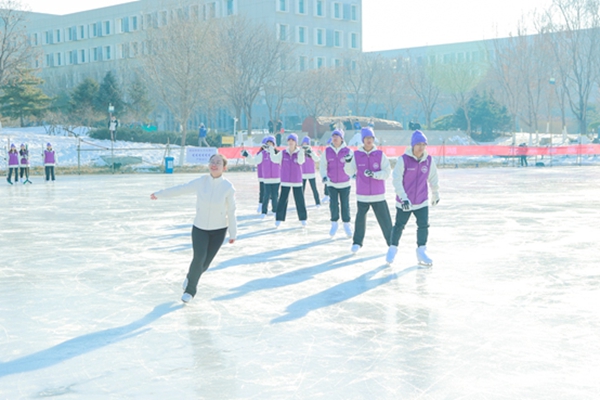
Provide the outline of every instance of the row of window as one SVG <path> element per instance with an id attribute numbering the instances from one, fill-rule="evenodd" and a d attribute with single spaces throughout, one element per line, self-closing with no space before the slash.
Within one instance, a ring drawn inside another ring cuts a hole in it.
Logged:
<path id="1" fill-rule="evenodd" d="M 334 19 L 343 19 L 353 21 L 358 21 L 358 5 L 354 4 L 349 4 L 333 1 L 330 5 L 330 16 Z M 309 6 L 311 3 L 313 8 L 312 15 L 319 17 L 326 17 L 326 0 L 295 0 L 295 12 L 298 14 L 305 15 L 309 14 Z M 290 12 L 290 0 L 276 0 L 276 11 L 281 12 Z"/>
<path id="2" fill-rule="evenodd" d="M 344 47 L 344 32 L 342 31 L 319 28 L 314 28 L 313 33 L 313 38 L 312 43 L 317 46 L 335 47 L 340 48 Z M 295 27 L 295 38 L 292 32 L 292 30 L 288 24 L 277 24 L 277 38 L 282 41 L 286 41 L 295 42 L 301 44 L 309 44 L 309 28 L 302 26 Z M 353 49 L 359 49 L 359 37 L 357 33 L 352 32 L 348 34 L 348 44 L 346 47 Z"/>

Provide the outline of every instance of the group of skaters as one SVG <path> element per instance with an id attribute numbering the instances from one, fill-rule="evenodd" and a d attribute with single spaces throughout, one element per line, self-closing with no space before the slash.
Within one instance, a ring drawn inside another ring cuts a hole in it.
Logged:
<path id="1" fill-rule="evenodd" d="M 7 162 L 8 160 L 8 167 L 7 182 L 12 185 L 13 183 L 12 177 L 14 173 L 14 183 L 18 183 L 20 177 L 23 182 L 23 184 L 32 183 L 29 179 L 30 157 L 28 146 L 22 143 L 18 151 L 15 144 L 11 144 L 8 153 Z M 46 181 L 55 181 L 55 175 L 54 168 L 56 164 L 56 153 L 52 147 L 51 143 L 47 143 L 46 148 L 42 154 L 45 170 L 45 177 Z"/>
<path id="2" fill-rule="evenodd" d="M 282 150 L 276 149 L 276 138 L 271 135 L 264 138 L 261 148 L 254 156 L 244 149 L 241 154 L 257 166 L 260 184 L 260 202 L 259 211 L 264 219 L 268 213 L 269 203 L 275 215 L 275 227 L 279 227 L 285 219 L 290 191 L 294 197 L 298 218 L 302 226 L 306 227 L 308 218 L 304 196 L 304 190 L 307 180 L 312 188 L 316 205 L 321 205 L 316 187 L 316 163 L 319 162 L 319 170 L 328 197 L 331 225 L 329 233 L 333 238 L 338 230 L 340 217 L 347 237 L 352 237 L 351 253 L 356 253 L 361 249 L 365 237 L 367 212 L 372 208 L 387 246 L 386 262 L 390 264 L 394 262 L 402 233 L 411 215 L 415 215 L 417 226 L 417 259 L 420 264 L 430 266 L 432 261 L 427 254 L 429 219 L 429 205 L 435 206 L 440 201 L 437 169 L 434 160 L 426 151 L 427 137 L 418 129 L 411 136 L 411 145 L 402 156 L 398 157 L 393 172 L 386 154 L 375 145 L 375 133 L 371 127 L 361 128 L 362 143 L 354 152 L 344 143 L 344 132 L 339 129 L 332 130 L 329 144 L 320 156 L 310 147 L 310 138 L 306 137 L 299 144 L 297 135 L 292 133 L 287 136 L 287 147 Z M 234 242 L 237 234 L 233 185 L 222 176 L 228 161 L 222 154 L 214 154 L 209 161 L 209 174 L 182 185 L 156 192 L 151 195 L 152 200 L 189 193 L 197 193 L 197 211 L 192 231 L 193 259 L 184 283 L 182 301 L 189 302 L 195 296 L 200 275 L 207 269 L 223 243 L 228 229 L 230 243 Z M 392 175 L 395 198 L 396 217 L 393 224 L 386 197 L 386 180 Z M 352 180 L 355 180 L 357 205 L 354 227 L 352 232 L 349 200 Z"/>

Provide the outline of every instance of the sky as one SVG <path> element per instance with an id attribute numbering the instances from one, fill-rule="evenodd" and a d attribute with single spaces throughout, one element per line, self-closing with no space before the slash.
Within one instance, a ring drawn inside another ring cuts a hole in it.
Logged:
<path id="1" fill-rule="evenodd" d="M 524 16 L 530 16 L 532 11 L 546 9 L 553 0 L 487 0 L 483 1 L 463 0 L 455 0 L 451 2 L 444 0 L 363 0 L 363 51 L 370 51 L 395 49 L 505 37 L 515 31 L 519 20 Z M 23 5 L 28 5 L 31 11 L 59 14 L 65 14 L 129 2 L 121 0 L 97 0 L 90 2 L 67 0 L 22 0 Z"/>

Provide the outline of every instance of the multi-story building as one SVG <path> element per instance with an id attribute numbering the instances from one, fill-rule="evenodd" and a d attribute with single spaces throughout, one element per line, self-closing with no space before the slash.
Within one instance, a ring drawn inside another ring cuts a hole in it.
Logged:
<path id="1" fill-rule="evenodd" d="M 182 13 L 188 17 L 199 21 L 236 15 L 242 15 L 252 21 L 272 28 L 273 34 L 280 40 L 294 43 L 298 70 L 341 65 L 342 59 L 352 52 L 362 52 L 362 0 L 186 0 L 180 1 L 140 0 L 124 4 L 65 15 L 31 13 L 28 29 L 32 45 L 39 46 L 41 56 L 36 62 L 48 90 L 53 94 L 61 90 L 70 90 L 87 77 L 100 81 L 108 71 L 113 70 L 118 77 L 120 72 L 135 66 L 145 54 L 145 33 L 148 28 L 174 23 L 170 17 L 172 13 Z M 232 121 L 225 115 L 215 128 L 228 129 Z M 266 115 L 257 114 L 259 125 L 266 124 Z M 174 128 L 167 123 L 162 128 Z"/>

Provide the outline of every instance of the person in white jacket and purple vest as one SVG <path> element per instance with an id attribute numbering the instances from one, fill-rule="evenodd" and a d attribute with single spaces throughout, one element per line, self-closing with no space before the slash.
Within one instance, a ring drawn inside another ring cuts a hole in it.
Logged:
<path id="1" fill-rule="evenodd" d="M 19 171 L 19 154 L 14 144 L 11 144 L 10 148 L 8 152 L 8 171 L 7 182 L 12 185 L 14 183 L 10 180 L 14 171 L 15 181 L 18 183 L 19 179 L 18 173 Z"/>
<path id="2" fill-rule="evenodd" d="M 307 136 L 302 139 L 302 148 L 306 154 L 305 161 L 301 166 L 302 170 L 302 188 L 304 193 L 306 185 L 307 180 L 308 180 L 312 191 L 316 206 L 320 207 L 321 202 L 316 183 L 316 175 L 315 162 L 319 162 L 320 158 L 312 149 L 310 145 L 312 140 Z"/>
<path id="3" fill-rule="evenodd" d="M 347 155 L 345 159 L 346 163 L 344 169 L 348 176 L 356 175 L 357 214 L 355 220 L 355 228 L 351 250 L 354 254 L 362 247 L 366 228 L 366 215 L 368 211 L 372 207 L 387 245 L 389 246 L 392 227 L 390 212 L 385 197 L 385 180 L 391 175 L 391 167 L 387 156 L 375 146 L 375 134 L 369 126 L 361 129 L 361 134 L 363 145 L 356 150 L 353 155 Z"/>
<path id="4" fill-rule="evenodd" d="M 56 158 L 56 154 L 52 147 L 51 143 L 47 143 L 46 148 L 42 154 L 44 159 L 45 174 L 46 182 L 50 181 L 50 177 L 53 182 L 55 181 L 55 173 L 54 171 L 57 160 Z"/>
<path id="5" fill-rule="evenodd" d="M 336 129 L 331 133 L 331 144 L 326 148 L 320 163 L 320 172 L 323 177 L 323 182 L 326 186 L 329 197 L 329 205 L 331 220 L 330 236 L 334 237 L 338 228 L 338 222 L 340 218 L 340 206 L 341 208 L 341 216 L 345 232 L 348 237 L 352 237 L 352 230 L 350 224 L 351 219 L 349 201 L 351 186 L 351 181 L 350 176 L 344 171 L 345 159 L 348 155 L 352 155 L 352 151 L 346 146 L 343 139 L 344 135 L 343 131 Z"/>
<path id="6" fill-rule="evenodd" d="M 184 293 L 181 300 L 187 304 L 196 295 L 198 282 L 201 276 L 208 268 L 224 241 L 228 230 L 230 245 L 235 242 L 237 234 L 235 190 L 231 182 L 222 177 L 227 165 L 227 159 L 220 154 L 214 154 L 209 161 L 209 167 L 210 173 L 190 182 L 153 193 L 151 199 L 167 198 L 187 194 L 196 194 L 196 216 L 194 220 L 192 231 L 193 257 L 189 270 L 183 284 Z"/>
<path id="7" fill-rule="evenodd" d="M 296 134 L 290 134 L 287 138 L 288 147 L 277 154 L 274 148 L 270 147 L 269 150 L 272 161 L 281 165 L 281 190 L 277 206 L 275 226 L 279 227 L 282 221 L 285 221 L 286 217 L 289 193 L 292 189 L 296 206 L 298 217 L 303 227 L 307 226 L 307 214 L 302 187 L 302 173 L 301 166 L 305 161 L 305 151 L 298 147 L 298 138 Z"/>
<path id="8" fill-rule="evenodd" d="M 416 253 L 419 264 L 431 266 L 432 262 L 426 252 L 426 246 L 428 237 L 429 219 L 429 203 L 434 206 L 440 201 L 437 169 L 434 159 L 426 152 L 427 138 L 421 131 L 417 130 L 412 134 L 411 147 L 406 149 L 405 154 L 398 158 L 393 173 L 393 183 L 396 194 L 396 217 L 391 236 L 391 243 L 386 258 L 387 263 L 392 263 L 396 255 L 398 246 L 403 230 L 411 215 L 415 214 L 417 226 L 417 248 Z M 428 184 L 431 190 L 432 196 L 430 202 L 428 195 Z"/>
<path id="9" fill-rule="evenodd" d="M 271 135 L 264 138 L 262 148 L 256 155 L 252 157 L 245 150 L 241 153 L 244 157 L 248 157 L 249 161 L 256 164 L 257 168 L 261 168 L 263 192 L 263 197 L 261 201 L 262 206 L 261 213 L 261 218 L 265 218 L 268 212 L 269 199 L 271 201 L 272 211 L 275 214 L 277 209 L 280 183 L 280 177 L 281 173 L 280 168 L 280 164 L 273 162 L 268 148 L 273 148 L 276 155 L 279 151 L 275 148 L 274 149 L 276 138 Z"/>

